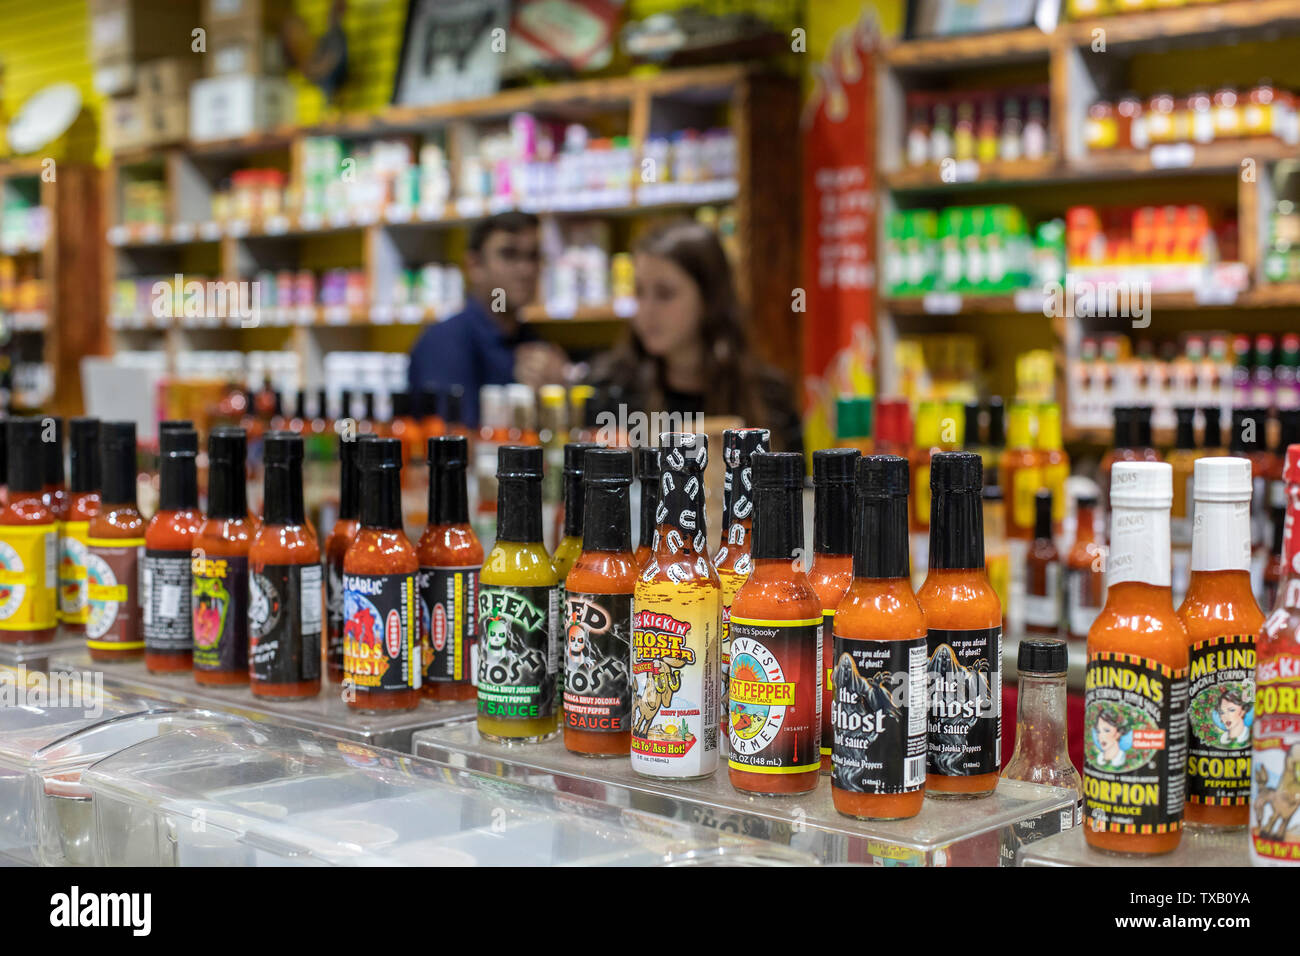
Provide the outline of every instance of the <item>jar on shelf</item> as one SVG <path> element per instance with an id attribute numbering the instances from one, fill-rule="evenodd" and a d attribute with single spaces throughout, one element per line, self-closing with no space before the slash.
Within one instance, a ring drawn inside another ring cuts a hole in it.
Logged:
<path id="1" fill-rule="evenodd" d="M 1119 143 L 1119 126 L 1114 105 L 1110 101 L 1099 100 L 1089 106 L 1084 129 L 1085 133 L 1085 145 L 1090 152 L 1106 151 L 1115 148 Z"/>
<path id="2" fill-rule="evenodd" d="M 1149 99 L 1146 112 L 1147 120 L 1147 130 L 1149 142 L 1153 145 L 1177 142 L 1186 137 L 1180 135 L 1180 119 L 1185 120 L 1185 115 L 1178 112 L 1176 99 L 1171 93 L 1162 92 L 1154 95 Z"/>
<path id="3" fill-rule="evenodd" d="M 909 94 L 907 100 L 909 119 L 906 141 L 906 162 L 909 167 L 918 167 L 926 165 L 929 160 L 930 126 L 928 109 L 923 94 Z"/>
<path id="4" fill-rule="evenodd" d="M 1201 90 L 1191 93 L 1187 100 L 1187 120 L 1191 142 L 1199 143 L 1210 143 L 1215 137 L 1213 103 L 1210 95 L 1207 91 Z"/>
<path id="5" fill-rule="evenodd" d="M 1213 94 L 1214 126 L 1215 139 L 1231 139 L 1241 137 L 1243 128 L 1242 106 L 1237 91 L 1230 87 L 1222 87 Z"/>
<path id="6" fill-rule="evenodd" d="M 1149 145 L 1149 138 L 1147 132 L 1142 100 L 1134 93 L 1130 92 L 1123 95 L 1116 105 L 1117 135 L 1119 148 L 1145 150 Z"/>
<path id="7" fill-rule="evenodd" d="M 1244 135 L 1252 137 L 1274 136 L 1274 107 L 1277 100 L 1277 90 L 1269 80 L 1263 80 L 1249 91 L 1243 115 L 1243 129 Z"/>

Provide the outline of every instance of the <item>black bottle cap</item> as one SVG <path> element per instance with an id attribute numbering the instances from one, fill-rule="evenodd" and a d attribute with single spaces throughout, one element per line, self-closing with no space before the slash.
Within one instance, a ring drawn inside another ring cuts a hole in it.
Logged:
<path id="1" fill-rule="evenodd" d="M 351 413 L 352 401 L 352 391 L 349 389 L 342 389 L 339 394 L 339 405 L 338 418 L 345 419 L 352 417 Z"/>
<path id="2" fill-rule="evenodd" d="M 1276 557 L 1283 557 L 1285 530 L 1285 515 L 1286 509 L 1284 505 L 1274 505 L 1271 509 L 1271 517 L 1273 533 L 1272 548 L 1271 554 Z"/>
<path id="3" fill-rule="evenodd" d="M 100 484 L 100 467 L 98 443 L 100 423 L 97 418 L 87 417 L 79 417 L 69 420 L 69 451 L 70 491 L 83 493 L 98 491 Z"/>
<path id="4" fill-rule="evenodd" d="M 503 445 L 498 450 L 498 459 L 497 478 L 506 480 L 517 479 L 522 480 L 541 479 L 543 475 L 543 450 L 537 446 Z"/>
<path id="5" fill-rule="evenodd" d="M 1203 425 L 1203 431 L 1202 448 L 1211 449 L 1223 448 L 1222 434 L 1221 409 L 1217 406 L 1202 407 Z"/>
<path id="6" fill-rule="evenodd" d="M 1035 538 L 1051 540 L 1052 536 L 1052 519 L 1053 493 L 1048 489 L 1039 489 L 1035 495 Z"/>
<path id="7" fill-rule="evenodd" d="M 56 416 L 45 416 L 41 418 L 42 428 L 42 453 L 44 461 L 44 482 L 46 486 L 62 485 L 65 479 L 64 462 L 64 419 Z"/>
<path id="8" fill-rule="evenodd" d="M 303 441 L 300 435 L 285 431 L 275 431 L 267 434 L 264 438 L 263 454 L 265 464 L 285 464 L 303 459 L 304 451 Z"/>
<path id="9" fill-rule="evenodd" d="M 221 426 L 210 431 L 208 445 L 209 475 L 208 513 L 210 517 L 222 520 L 236 520 L 247 517 L 246 471 L 247 437 L 242 427 Z"/>
<path id="10" fill-rule="evenodd" d="M 401 442 L 397 439 L 373 436 L 359 442 L 360 448 L 360 466 L 363 472 L 375 469 L 385 470 L 390 469 L 400 470 L 402 463 Z"/>
<path id="11" fill-rule="evenodd" d="M 375 393 L 366 389 L 363 394 L 364 421 L 373 422 L 376 420 L 375 402 Z"/>
<path id="12" fill-rule="evenodd" d="M 533 543 L 542 541 L 541 482 L 543 475 L 543 449 L 537 446 L 504 445 L 498 449 L 498 540 Z"/>
<path id="13" fill-rule="evenodd" d="M 752 555 L 754 559 L 791 559 L 803 544 L 803 521 L 802 494 L 805 460 L 802 454 L 755 451 L 750 458 L 754 487 L 754 524 Z"/>
<path id="14" fill-rule="evenodd" d="M 636 450 L 636 476 L 640 481 L 657 483 L 660 474 L 659 453 L 658 448 L 641 447 Z"/>
<path id="15" fill-rule="evenodd" d="M 1135 446 L 1141 448 L 1149 448 L 1153 446 L 1152 429 L 1152 407 L 1147 405 L 1132 407 L 1133 423 L 1132 427 L 1135 438 Z"/>
<path id="16" fill-rule="evenodd" d="M 427 441 L 427 458 L 429 469 L 428 515 L 430 523 L 436 525 L 463 524 L 468 522 L 467 468 L 468 464 L 468 440 L 463 436 L 436 436 Z"/>
<path id="17" fill-rule="evenodd" d="M 653 547 L 657 508 L 660 494 L 660 454 L 658 448 L 637 448 L 636 457 L 637 476 L 640 482 L 639 546 L 649 548 Z"/>
<path id="18" fill-rule="evenodd" d="M 177 423 L 171 427 L 159 432 L 160 454 L 164 456 L 174 453 L 179 454 L 184 453 L 197 454 L 198 446 L 198 439 L 197 432 L 191 427 L 185 427 Z"/>
<path id="19" fill-rule="evenodd" d="M 317 390 L 316 401 L 316 417 L 320 419 L 326 419 L 329 417 L 328 412 L 328 394 L 327 389 L 321 388 Z"/>
<path id="20" fill-rule="evenodd" d="M 856 465 L 861 456 L 857 449 L 822 449 L 813 452 L 814 516 L 814 553 L 836 555 L 852 555 L 854 530 L 853 513 L 855 492 L 854 487 Z"/>
<path id="21" fill-rule="evenodd" d="M 192 510 L 198 507 L 198 494 L 196 460 L 198 445 L 197 432 L 191 427 L 182 427 L 180 423 L 172 423 L 170 427 L 159 432 L 161 458 L 159 468 L 160 489 L 159 510 L 166 511 Z"/>
<path id="22" fill-rule="evenodd" d="M 1020 673 L 1051 675 L 1065 674 L 1068 669 L 1068 655 L 1066 643 L 1060 640 L 1038 639 L 1022 639 L 1019 644 L 1017 654 L 1017 668 Z"/>
<path id="23" fill-rule="evenodd" d="M 175 430 L 180 430 L 193 429 L 194 427 L 192 420 L 184 419 L 178 419 L 174 420 L 164 420 L 159 423 L 158 430 L 160 436 L 165 432 Z"/>
<path id="24" fill-rule="evenodd" d="M 605 448 L 598 446 L 587 451 L 584 457 L 584 476 L 587 483 L 597 483 L 610 482 L 618 484 L 630 484 L 633 479 L 633 454 L 630 450 Z"/>
<path id="25" fill-rule="evenodd" d="M 1185 450 L 1196 448 L 1195 440 L 1194 421 L 1196 411 L 1195 407 L 1179 407 L 1175 409 L 1176 421 L 1175 448 Z"/>
<path id="26" fill-rule="evenodd" d="M 360 486 L 361 522 L 363 527 L 387 530 L 400 530 L 402 526 L 400 499 L 400 475 L 402 464 L 402 446 L 398 439 L 376 437 L 358 442 L 359 449 L 361 480 Z"/>
<path id="27" fill-rule="evenodd" d="M 276 431 L 266 435 L 264 441 L 264 520 L 267 525 L 302 525 L 305 519 L 302 478 L 302 464 L 304 453 L 304 443 L 301 436 L 288 431 Z"/>
<path id="28" fill-rule="evenodd" d="M 1076 499 L 1076 508 L 1081 509 L 1095 509 L 1098 505 L 1099 500 L 1097 495 L 1091 494 L 1081 494 Z"/>
<path id="29" fill-rule="evenodd" d="M 306 405 L 306 398 L 307 392 L 303 389 L 297 389 L 295 397 L 295 401 L 294 418 L 300 421 L 307 418 Z"/>
<path id="30" fill-rule="evenodd" d="M 100 424 L 100 449 L 102 473 L 102 500 L 105 505 L 136 503 L 136 429 L 134 421 L 107 421 Z"/>
<path id="31" fill-rule="evenodd" d="M 340 497 L 338 521 L 350 521 L 359 518 L 359 498 L 360 476 L 358 448 L 359 442 L 352 440 L 343 440 L 338 443 L 340 459 Z"/>
<path id="32" fill-rule="evenodd" d="M 585 455 L 590 450 L 600 448 L 600 444 L 589 442 L 571 442 L 565 444 L 563 448 L 563 469 L 565 474 L 581 474 L 584 469 Z"/>
<path id="33" fill-rule="evenodd" d="M 411 417 L 412 411 L 411 394 L 406 391 L 395 391 L 390 394 L 391 416 L 394 419 Z"/>
<path id="34" fill-rule="evenodd" d="M 664 432 L 659 435 L 661 474 L 660 497 L 656 515 L 657 523 L 666 524 L 679 532 L 680 546 L 674 547 L 671 538 L 660 541 L 675 553 L 690 551 L 700 555 L 707 555 L 707 534 L 704 504 L 703 470 L 707 466 L 708 452 L 707 435 L 687 432 Z"/>
<path id="35" fill-rule="evenodd" d="M 1113 446 L 1118 449 L 1132 447 L 1132 418 L 1130 406 L 1114 406 L 1113 411 Z"/>
<path id="36" fill-rule="evenodd" d="M 468 464 L 468 440 L 463 436 L 436 436 L 428 439 L 427 446 L 427 461 L 430 468 L 439 469 L 466 468 Z"/>
<path id="37" fill-rule="evenodd" d="M 597 443 L 565 443 L 563 450 L 564 463 L 563 467 L 564 521 L 563 533 L 565 537 L 582 537 L 584 516 L 583 476 L 586 456 L 590 451 L 599 448 Z"/>
<path id="38" fill-rule="evenodd" d="M 7 485 L 12 499 L 14 492 L 41 492 L 44 486 L 44 457 L 38 453 L 43 427 L 40 418 L 10 417 L 6 423 L 8 451 L 7 474 Z"/>
<path id="39" fill-rule="evenodd" d="M 272 417 L 283 418 L 283 400 L 282 393 L 278 390 L 272 390 Z"/>
<path id="40" fill-rule="evenodd" d="M 464 387 L 459 385 L 451 385 L 445 393 L 445 408 L 444 421 L 450 424 L 463 424 Z"/>
<path id="41" fill-rule="evenodd" d="M 843 448 L 817 449 L 813 454 L 813 485 L 846 483 L 852 485 L 855 481 L 856 463 L 861 456 L 859 450 Z"/>
<path id="42" fill-rule="evenodd" d="M 938 452 L 931 459 L 930 569 L 975 569 L 984 567 L 984 551 L 982 509 L 982 461 L 979 455 L 967 452 Z"/>
<path id="43" fill-rule="evenodd" d="M 987 446 L 994 448 L 1004 448 L 1006 444 L 1005 417 L 1004 400 L 998 396 L 992 396 L 987 404 L 988 413 Z"/>
<path id="44" fill-rule="evenodd" d="M 222 426 L 213 429 L 210 434 L 208 452 L 210 461 L 243 464 L 247 453 L 247 436 L 242 428 L 231 426 Z"/>
<path id="45" fill-rule="evenodd" d="M 963 446 L 967 449 L 973 449 L 981 445 L 979 416 L 982 409 L 979 402 L 965 402 L 964 411 L 964 423 Z"/>
<path id="46" fill-rule="evenodd" d="M 1300 444 L 1300 409 L 1278 409 L 1277 414 L 1279 422 L 1279 439 L 1276 449 L 1276 454 L 1285 459 L 1287 448 L 1292 444 Z"/>
<path id="47" fill-rule="evenodd" d="M 631 450 L 621 449 L 596 448 L 587 450 L 584 458 L 585 488 L 583 535 L 583 550 L 625 552 L 631 551 L 630 516 L 630 490 L 634 469 L 634 456 Z"/>
<path id="48" fill-rule="evenodd" d="M 442 412 L 442 390 L 435 388 L 426 388 L 419 391 L 418 414 L 421 419 L 432 417 L 440 417 Z"/>
<path id="49" fill-rule="evenodd" d="M 908 532 L 908 500 L 910 477 L 908 462 L 902 456 L 872 455 L 860 458 L 856 466 L 856 491 L 857 524 L 854 552 L 854 576 L 865 578 L 903 578 L 909 575 L 910 556 Z"/>

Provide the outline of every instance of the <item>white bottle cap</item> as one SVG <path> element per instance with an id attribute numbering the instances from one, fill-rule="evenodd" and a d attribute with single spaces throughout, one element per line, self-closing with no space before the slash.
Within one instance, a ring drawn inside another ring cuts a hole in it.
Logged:
<path id="1" fill-rule="evenodd" d="M 1208 457 L 1197 459 L 1194 464 L 1193 494 L 1195 501 L 1216 502 L 1250 502 L 1252 494 L 1252 466 L 1248 459 L 1237 457 Z"/>
<path id="2" fill-rule="evenodd" d="M 1117 462 L 1112 466 L 1110 498 L 1112 507 L 1155 509 L 1169 509 L 1172 505 L 1172 469 L 1169 464 L 1160 462 Z"/>

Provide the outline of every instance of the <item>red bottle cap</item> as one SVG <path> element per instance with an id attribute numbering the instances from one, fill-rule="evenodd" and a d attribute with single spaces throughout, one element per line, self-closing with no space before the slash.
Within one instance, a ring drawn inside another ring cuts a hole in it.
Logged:
<path id="1" fill-rule="evenodd" d="M 1300 444 L 1293 444 L 1287 447 L 1285 464 L 1282 477 L 1289 484 L 1300 484 Z"/>

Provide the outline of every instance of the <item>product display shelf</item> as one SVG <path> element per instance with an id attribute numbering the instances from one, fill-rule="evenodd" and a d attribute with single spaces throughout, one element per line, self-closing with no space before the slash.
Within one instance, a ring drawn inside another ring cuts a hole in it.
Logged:
<path id="1" fill-rule="evenodd" d="M 1082 828 L 1076 828 L 1027 845 L 1020 850 L 1016 865 L 1039 867 L 1210 867 L 1216 868 L 1250 866 L 1248 830 L 1216 831 L 1187 827 L 1178 847 L 1170 853 L 1159 855 L 1119 855 L 1094 850 L 1086 844 Z"/>
<path id="2" fill-rule="evenodd" d="M 687 782 L 660 781 L 636 775 L 625 758 L 584 758 L 569 753 L 559 739 L 541 744 L 508 746 L 486 741 L 478 733 L 473 721 L 422 730 L 414 738 L 415 755 L 446 765 L 489 774 L 636 811 L 759 838 L 808 852 L 824 863 L 873 863 L 879 865 L 996 865 L 1003 854 L 1026 830 L 1058 832 L 1062 816 L 1071 817 L 1076 796 L 1069 791 L 1003 780 L 994 795 L 980 800 L 926 800 L 920 814 L 911 820 L 887 822 L 857 821 L 841 815 L 833 808 L 829 777 L 820 778 L 816 791 L 798 796 L 762 797 L 740 793 L 731 786 L 725 763 L 707 780 Z"/>
<path id="3" fill-rule="evenodd" d="M 142 661 L 95 663 L 84 650 L 59 656 L 51 661 L 52 669 L 82 673 L 102 672 L 104 686 L 189 707 L 212 709 L 242 716 L 258 722 L 277 723 L 361 743 L 409 752 L 414 731 L 445 723 L 465 720 L 475 713 L 475 702 L 422 702 L 416 710 L 387 714 L 365 714 L 352 711 L 343 700 L 341 686 L 326 681 L 317 697 L 296 701 L 278 701 L 254 697 L 247 685 L 208 687 L 197 685 L 189 672 L 173 674 L 150 674 Z"/>
<path id="4" fill-rule="evenodd" d="M 53 641 L 35 644 L 0 644 L 0 666 L 15 668 L 24 668 L 29 672 L 49 672 L 51 659 L 84 651 L 85 645 L 85 636 L 71 634 L 60 631 Z"/>

